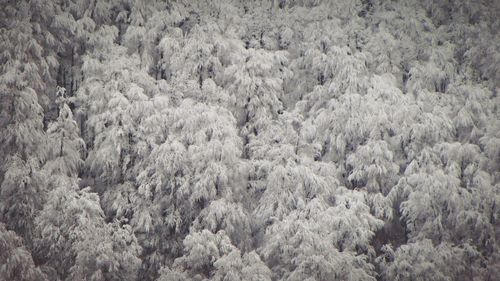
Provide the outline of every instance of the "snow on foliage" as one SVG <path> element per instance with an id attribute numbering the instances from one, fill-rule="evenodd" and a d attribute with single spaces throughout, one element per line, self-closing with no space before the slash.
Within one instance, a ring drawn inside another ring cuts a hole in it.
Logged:
<path id="1" fill-rule="evenodd" d="M 0 1 L 0 220 L 0 280 L 159 280 L 163 281 L 212 280 L 224 281 L 291 280 L 496 280 L 500 274 L 500 88 L 499 1 L 280 0 L 164 1 L 126 0 Z"/>

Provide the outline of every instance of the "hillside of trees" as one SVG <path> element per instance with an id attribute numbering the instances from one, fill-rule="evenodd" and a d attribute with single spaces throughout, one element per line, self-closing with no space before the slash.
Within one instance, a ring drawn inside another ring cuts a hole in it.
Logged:
<path id="1" fill-rule="evenodd" d="M 496 0 L 259 0 L 253 1 L 237 0 L 0 0 L 0 281 L 202 281 L 496 281 L 500 275 L 500 3 Z"/>

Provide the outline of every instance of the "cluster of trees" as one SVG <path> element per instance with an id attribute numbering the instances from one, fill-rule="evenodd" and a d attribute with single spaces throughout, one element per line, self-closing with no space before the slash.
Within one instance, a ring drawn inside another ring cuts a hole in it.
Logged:
<path id="1" fill-rule="evenodd" d="M 0 0 L 0 270 L 0 280 L 163 280 L 262 280 L 495 280 L 500 274 L 500 40 L 500 3 L 494 0 L 403 1 L 383 0 L 164 1 L 128 0 Z"/>

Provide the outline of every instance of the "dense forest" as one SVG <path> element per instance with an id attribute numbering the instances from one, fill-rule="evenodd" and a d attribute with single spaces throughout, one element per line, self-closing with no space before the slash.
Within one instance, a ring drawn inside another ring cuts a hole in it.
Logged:
<path id="1" fill-rule="evenodd" d="M 453 281 L 496 281 L 500 276 L 500 3 L 496 0 L 334 0 L 212 0 L 0 0 L 0 281 L 84 280 L 89 281 L 184 281 L 191 280 L 248 281 L 284 280 L 291 281 Z"/>

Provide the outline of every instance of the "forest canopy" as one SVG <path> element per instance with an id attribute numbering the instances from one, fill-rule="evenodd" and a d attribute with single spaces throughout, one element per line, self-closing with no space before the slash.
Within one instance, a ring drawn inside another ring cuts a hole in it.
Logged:
<path id="1" fill-rule="evenodd" d="M 216 0 L 0 0 L 0 227 L 0 281 L 84 280 L 89 281 L 180 281 L 184 280 L 245 281 L 299 281 L 498 280 L 500 269 L 500 0 L 444 0 L 440 1 L 366 0 Z"/>

